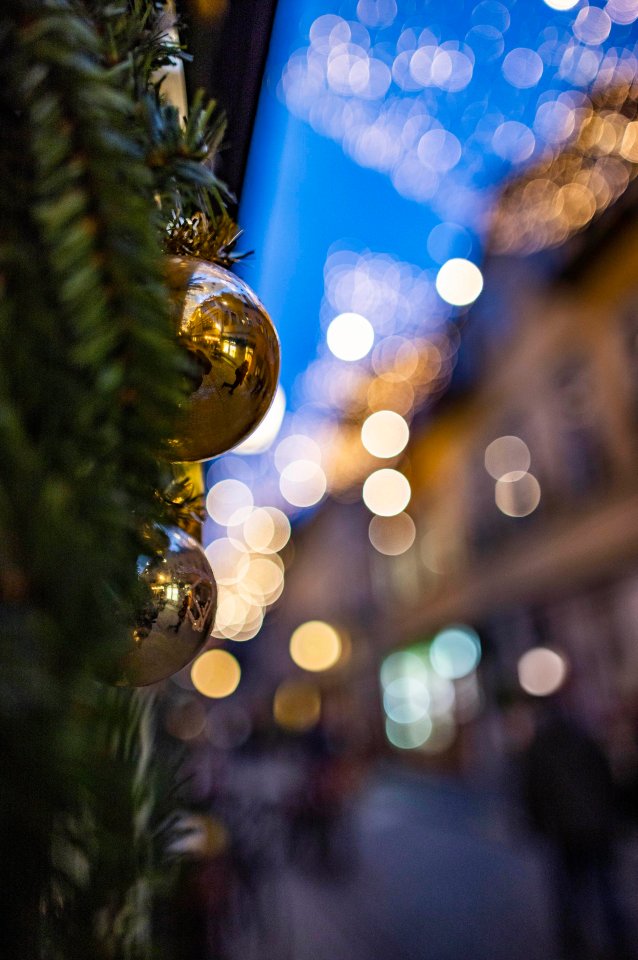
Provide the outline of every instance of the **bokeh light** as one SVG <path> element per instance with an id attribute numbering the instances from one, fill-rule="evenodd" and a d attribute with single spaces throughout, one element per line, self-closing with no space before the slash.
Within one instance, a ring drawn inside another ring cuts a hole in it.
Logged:
<path id="1" fill-rule="evenodd" d="M 537 647 L 529 650 L 521 657 L 518 663 L 518 679 L 523 690 L 531 695 L 539 697 L 548 696 L 556 692 L 563 684 L 567 675 L 567 661 L 559 652 L 546 647 Z"/>
<path id="2" fill-rule="evenodd" d="M 411 517 L 404 512 L 393 516 L 373 516 L 369 525 L 369 538 L 372 545 L 378 552 L 387 556 L 398 556 L 406 552 L 413 545 L 416 535 L 416 527 Z"/>
<path id="3" fill-rule="evenodd" d="M 173 704 L 167 712 L 164 724 L 165 728 L 169 734 L 177 739 L 185 741 L 197 738 L 205 729 L 207 714 L 204 705 L 194 697 L 184 701 Z"/>
<path id="4" fill-rule="evenodd" d="M 439 676 L 449 680 L 457 680 L 466 676 L 476 669 L 481 657 L 481 645 L 478 635 L 472 628 L 462 625 L 445 628 L 434 637 L 429 652 L 430 660 L 434 669 Z"/>
<path id="5" fill-rule="evenodd" d="M 362 443 L 369 453 L 378 458 L 390 458 L 398 455 L 407 445 L 409 438 L 409 427 L 404 418 L 394 411 L 386 410 L 381 410 L 370 415 L 363 424 L 361 431 Z"/>
<path id="6" fill-rule="evenodd" d="M 527 516 L 535 511 L 541 501 L 541 489 L 538 481 L 531 473 L 520 471 L 513 471 L 504 475 L 497 480 L 495 487 L 495 501 L 499 510 L 507 516 L 519 518 Z"/>
<path id="7" fill-rule="evenodd" d="M 283 549 L 289 541 L 291 533 L 290 522 L 285 514 L 277 508 L 271 507 L 261 507 L 255 509 L 246 520 L 243 525 L 243 535 L 246 543 L 250 549 L 259 553 L 274 553 Z"/>
<path id="8" fill-rule="evenodd" d="M 452 258 L 443 264 L 437 274 L 436 281 L 436 289 L 442 299 L 453 306 L 465 306 L 475 301 L 483 290 L 483 278 L 480 269 L 472 262 L 463 258 Z"/>
<path id="9" fill-rule="evenodd" d="M 528 126 L 518 121 L 512 120 L 501 123 L 496 129 L 492 137 L 492 148 L 499 157 L 514 164 L 521 163 L 528 159 L 533 154 L 536 144 L 536 140 L 533 132 Z"/>
<path id="10" fill-rule="evenodd" d="M 385 688 L 394 680 L 400 677 L 408 675 L 417 676 L 424 679 L 427 678 L 428 671 L 423 659 L 414 652 L 401 650 L 388 655 L 384 660 L 381 666 L 380 673 L 381 687 Z"/>
<path id="11" fill-rule="evenodd" d="M 374 341 L 374 330 L 370 322 L 363 315 L 353 312 L 345 312 L 334 318 L 329 325 L 326 336 L 329 349 L 338 359 L 352 362 L 359 360 L 366 356 L 372 348 Z"/>
<path id="12" fill-rule="evenodd" d="M 529 449 L 523 440 L 516 436 L 507 435 L 499 437 L 490 443 L 486 448 L 484 460 L 486 471 L 497 481 L 506 474 L 518 471 L 525 473 L 529 468 L 531 463 L 531 457 Z"/>
<path id="13" fill-rule="evenodd" d="M 524 175 L 507 183 L 493 212 L 489 243 L 497 253 L 528 253 L 561 243 L 580 230 L 621 195 L 636 174 L 635 143 L 636 92 L 631 83 L 637 68 L 634 54 L 626 50 L 620 58 L 609 52 L 605 58 L 584 43 L 596 45 L 597 30 L 608 27 L 609 17 L 601 8 L 582 7 L 574 27 L 591 39 L 567 47 L 561 60 L 561 76 L 573 84 L 589 85 L 598 74 L 599 81 L 589 97 L 575 90 L 540 98 L 533 124 L 534 132 L 548 147 Z M 638 14 L 638 5 L 634 5 L 634 20 Z"/>
<path id="14" fill-rule="evenodd" d="M 337 165 L 345 155 L 344 184 L 357 164 L 383 182 L 387 203 L 398 202 L 405 213 L 400 246 L 381 229 L 350 229 L 361 220 L 351 203 L 358 191 L 343 191 L 338 235 L 322 232 L 320 253 L 311 234 L 303 251 L 324 258 L 323 281 L 288 285 L 282 331 L 301 315 L 317 316 L 331 348 L 308 329 L 312 360 L 285 374 L 292 407 L 280 429 L 278 450 L 251 464 L 252 474 L 218 464 L 209 471 L 210 483 L 223 478 L 243 482 L 264 503 L 275 503 L 292 515 L 321 502 L 327 492 L 346 502 L 371 470 L 370 457 L 396 457 L 402 451 L 373 445 L 366 436 L 374 414 L 392 414 L 408 421 L 445 391 L 457 363 L 459 325 L 453 307 L 466 307 L 479 295 L 483 281 L 477 264 L 485 247 L 508 255 L 562 243 L 619 197 L 638 171 L 635 34 L 628 26 L 638 17 L 638 0 L 551 0 L 525 5 L 486 0 L 455 6 L 436 0 L 425 6 L 386 0 L 354 0 L 350 6 L 291 27 L 269 87 L 311 139 L 321 157 L 327 148 Z M 540 504 L 540 486 L 523 447 L 524 458 L 506 458 L 493 469 L 496 505 L 509 517 L 525 517 Z M 243 550 L 225 584 L 235 587 L 247 575 L 253 553 L 272 553 L 281 548 L 267 542 L 270 525 L 260 506 L 226 535 Z M 430 569 L 447 574 L 456 562 L 441 533 L 428 531 L 422 548 Z M 398 555 L 401 544 L 384 548 L 382 537 L 409 520 L 383 524 L 378 513 L 369 526 L 374 548 Z M 493 186 L 507 184 L 490 220 Z M 408 221 L 410 208 L 419 214 L 418 228 Z"/>
<path id="15" fill-rule="evenodd" d="M 543 61 L 536 51 L 528 48 L 515 48 L 508 53 L 504 59 L 502 67 L 504 76 L 508 83 L 517 88 L 524 89 L 536 86 L 540 80 L 543 72 Z"/>
<path id="16" fill-rule="evenodd" d="M 549 7 L 555 10 L 562 11 L 570 10 L 579 4 L 582 0 L 544 0 L 545 4 Z"/>
<path id="17" fill-rule="evenodd" d="M 429 234 L 427 242 L 427 251 L 434 261 L 440 264 L 455 257 L 466 257 L 472 250 L 472 240 L 468 231 L 463 227 L 455 223 L 443 222 L 434 227 Z"/>
<path id="18" fill-rule="evenodd" d="M 213 571 L 218 586 L 228 585 L 237 583 L 247 569 L 250 558 L 246 548 L 241 544 L 234 540 L 224 537 L 213 541 L 205 549 L 205 553 Z"/>
<path id="19" fill-rule="evenodd" d="M 214 628 L 212 634 L 217 639 L 229 639 L 237 642 L 252 639 L 260 630 L 263 622 L 264 614 L 264 599 L 261 594 L 257 597 L 245 591 L 241 592 L 241 583 L 234 589 L 223 587 L 219 588 L 218 604 Z"/>
<path id="20" fill-rule="evenodd" d="M 426 743 L 432 732 L 433 726 L 431 718 L 426 714 L 420 720 L 410 724 L 397 723 L 389 717 L 386 718 L 385 727 L 387 738 L 392 745 L 400 749 L 417 749 Z"/>
<path id="21" fill-rule="evenodd" d="M 321 711 L 321 696 L 318 687 L 308 681 L 283 681 L 278 687 L 275 693 L 273 703 L 273 714 L 276 722 L 283 729 L 294 732 L 303 732 L 315 726 L 319 722 Z"/>
<path id="22" fill-rule="evenodd" d="M 339 661 L 342 647 L 340 635 L 334 627 L 323 621 L 314 620 L 302 624 L 294 630 L 290 640 L 290 655 L 295 664 L 305 670 L 316 672 L 320 672 L 331 668 Z"/>
<path id="23" fill-rule="evenodd" d="M 203 695 L 210 698 L 224 698 L 230 696 L 238 687 L 241 676 L 241 670 L 238 662 L 233 655 L 223 650 L 209 650 L 200 655 L 194 662 L 191 668 L 191 679 L 196 690 Z"/>
<path id="24" fill-rule="evenodd" d="M 321 449 L 315 440 L 305 434 L 294 433 L 281 440 L 277 446 L 274 455 L 274 462 L 277 469 L 281 472 L 292 463 L 298 460 L 305 460 L 320 464 L 322 459 Z"/>
<path id="25" fill-rule="evenodd" d="M 260 632 L 263 621 L 263 614 L 255 621 L 249 622 L 239 629 L 235 628 L 232 633 L 232 635 L 229 634 L 227 638 L 237 643 L 251 640 Z"/>
<path id="26" fill-rule="evenodd" d="M 373 380 L 369 385 L 367 392 L 367 402 L 370 409 L 374 411 L 384 409 L 390 406 L 399 414 L 408 414 L 413 408 L 415 404 L 415 392 L 413 386 L 409 383 L 388 383 L 386 379 L 380 377 Z"/>
<path id="27" fill-rule="evenodd" d="M 385 658 L 381 666 L 380 673 L 384 710 L 386 717 L 386 736 L 391 744 L 402 749 L 422 749 L 430 753 L 440 753 L 451 746 L 455 738 L 456 683 L 436 673 L 431 665 L 427 644 L 417 644 L 411 648 L 394 652 Z"/>
<path id="28" fill-rule="evenodd" d="M 418 676 L 409 675 L 396 678 L 385 687 L 383 695 L 383 703 L 385 711 L 388 717 L 397 723 L 406 724 L 413 723 L 423 718 L 427 714 L 430 703 L 430 695 L 425 680 Z"/>
<path id="29" fill-rule="evenodd" d="M 389 26 L 393 23 L 398 11 L 396 0 L 359 0 L 356 9 L 357 16 L 362 23 L 371 28 Z"/>
<path id="30" fill-rule="evenodd" d="M 429 711 L 430 715 L 437 723 L 442 720 L 452 717 L 456 706 L 456 691 L 455 684 L 451 679 L 442 676 L 433 669 L 428 672 L 427 680 L 431 701 Z"/>
<path id="31" fill-rule="evenodd" d="M 406 477 L 398 471 L 390 468 L 384 468 L 373 473 L 365 480 L 362 493 L 363 501 L 370 511 L 380 516 L 389 517 L 402 512 L 409 503 L 411 495 L 410 485 Z"/>
<path id="32" fill-rule="evenodd" d="M 281 473 L 279 483 L 281 494 L 289 504 L 299 507 L 310 507 L 319 502 L 325 494 L 327 487 L 327 479 L 322 467 L 314 461 L 305 459 L 294 461 L 286 466 Z"/>
<path id="33" fill-rule="evenodd" d="M 586 5 L 579 10 L 573 28 L 574 35 L 583 43 L 588 45 L 597 46 L 603 43 L 609 35 L 612 21 L 608 13 L 603 9 L 599 7 Z"/>
<path id="34" fill-rule="evenodd" d="M 638 17 L 638 0 L 545 0 L 523 5 L 485 0 L 466 5 L 433 0 L 427 5 L 387 0 L 354 0 L 350 6 L 296 22 L 286 32 L 267 83 L 290 114 L 306 125 L 293 149 L 305 149 L 305 137 L 316 146 L 321 165 L 327 148 L 348 184 L 356 184 L 354 164 L 383 178 L 384 202 L 401 209 L 403 261 L 396 256 L 397 243 L 382 228 L 351 229 L 368 211 L 356 211 L 360 191 L 348 188 L 339 201 L 339 235 L 314 230 L 314 216 L 321 220 L 320 195 L 310 175 L 296 187 L 291 208 L 307 209 L 308 239 L 314 261 L 325 252 L 323 297 L 315 295 L 315 281 L 288 284 L 284 328 L 294 329 L 301 306 L 318 316 L 334 354 L 329 355 L 323 340 L 295 383 L 293 400 L 315 405 L 337 435 L 359 425 L 371 411 L 389 410 L 408 416 L 443 392 L 455 365 L 455 351 L 446 352 L 438 373 L 427 380 L 408 371 L 411 363 L 376 364 L 377 348 L 387 341 L 408 343 L 436 332 L 443 340 L 453 336 L 450 307 L 470 305 L 481 290 L 481 273 L 475 265 L 484 246 L 503 253 L 525 252 L 562 242 L 617 198 L 635 175 L 638 164 L 638 129 L 631 129 L 635 114 L 636 37 L 627 26 Z M 342 493 L 349 483 L 362 481 L 370 465 L 358 450 L 349 464 L 333 467 L 324 451 L 327 490 Z M 487 215 L 494 184 L 508 183 L 491 224 Z M 456 265 L 461 273 L 446 289 L 445 277 Z M 261 199 L 259 223 L 269 223 Z M 523 177 L 510 176 L 521 164 L 526 164 Z M 363 359 L 371 350 L 374 375 Z M 407 213 L 415 203 L 418 226 Z M 299 452 L 293 460 L 315 459 Z M 262 101 L 271 109 L 269 92 Z M 356 361 L 348 366 L 334 358 Z"/>
<path id="35" fill-rule="evenodd" d="M 638 17 L 638 0 L 607 0 L 605 9 L 614 23 L 623 24 L 632 24 Z"/>
<path id="36" fill-rule="evenodd" d="M 240 594 L 253 602 L 260 603 L 271 603 L 280 595 L 284 577 L 283 561 L 276 555 L 251 557 L 247 568 L 236 586 Z"/>
<path id="37" fill-rule="evenodd" d="M 208 492 L 206 500 L 206 509 L 211 518 L 219 524 L 227 526 L 242 523 L 249 515 L 253 507 L 253 494 L 247 485 L 239 480 L 233 479 L 224 479 L 213 485 Z"/>

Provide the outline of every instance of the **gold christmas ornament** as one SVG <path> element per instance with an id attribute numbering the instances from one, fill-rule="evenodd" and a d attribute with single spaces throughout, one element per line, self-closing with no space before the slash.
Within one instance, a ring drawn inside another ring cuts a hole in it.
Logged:
<path id="1" fill-rule="evenodd" d="M 279 371 L 279 343 L 274 327 L 263 306 L 245 283 L 222 266 L 187 256 L 170 256 L 167 265 L 167 278 L 170 294 L 178 314 L 177 333 L 179 340 L 192 356 L 197 373 L 192 394 L 186 401 L 178 428 L 179 436 L 168 441 L 168 457 L 173 461 L 203 461 L 229 450 L 248 436 L 263 419 L 275 394 Z"/>
<path id="2" fill-rule="evenodd" d="M 166 544 L 160 552 L 149 551 L 149 555 L 142 555 L 138 560 L 140 587 L 144 595 L 132 632 L 132 648 L 121 657 L 117 685 L 138 687 L 156 683 L 174 674 L 193 660 L 208 640 L 213 626 L 217 600 L 217 589 L 214 576 L 205 554 L 195 539 L 176 527 L 166 527 L 158 531 Z"/>

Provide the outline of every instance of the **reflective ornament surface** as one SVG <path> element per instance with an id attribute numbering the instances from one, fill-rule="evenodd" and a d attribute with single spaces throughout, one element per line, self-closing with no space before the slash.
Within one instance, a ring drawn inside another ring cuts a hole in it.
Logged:
<path id="1" fill-rule="evenodd" d="M 117 684 L 123 686 L 143 686 L 161 681 L 183 668 L 197 655 L 208 639 L 213 626 L 217 600 L 217 588 L 211 567 L 203 551 L 195 539 L 176 527 L 161 528 L 165 545 L 161 552 L 151 552 L 138 558 L 138 571 L 143 598 L 133 627 L 131 648 L 120 660 Z"/>
<path id="2" fill-rule="evenodd" d="M 176 461 L 202 461 L 225 452 L 247 437 L 263 419 L 275 394 L 279 372 L 279 343 L 274 327 L 263 306 L 245 283 L 227 270 L 217 265 L 190 257 L 172 256 L 167 260 L 167 281 L 177 315 L 177 332 L 179 340 L 192 356 L 196 373 L 191 396 L 186 400 L 175 438 L 169 441 L 169 459 Z"/>

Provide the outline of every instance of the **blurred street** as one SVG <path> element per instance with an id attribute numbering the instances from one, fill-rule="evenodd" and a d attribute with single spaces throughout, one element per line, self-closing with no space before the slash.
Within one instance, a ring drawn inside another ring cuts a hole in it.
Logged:
<path id="1" fill-rule="evenodd" d="M 542 865 L 536 852 L 507 838 L 505 811 L 455 781 L 409 773 L 393 766 L 382 767 L 373 775 L 352 808 L 333 826 L 330 855 L 325 863 L 304 862 L 283 868 L 276 866 L 261 875 L 260 906 L 246 911 L 249 922 L 238 934 L 229 954 L 249 960 L 253 953 L 263 960 L 360 960 L 387 957 L 393 960 L 513 960 L 550 960 L 554 955 L 549 907 L 544 889 Z"/>
<path id="2" fill-rule="evenodd" d="M 533 851 L 510 846 L 489 803 L 459 785 L 386 769 L 373 778 L 352 814 L 352 827 L 357 853 L 349 876 L 336 881 L 308 879 L 297 873 L 288 879 L 295 933 L 295 960 L 367 960 L 382 956 L 405 960 L 458 960 L 464 956 L 479 960 L 546 960 L 553 956 L 546 899 L 543 892 L 541 866 Z"/>

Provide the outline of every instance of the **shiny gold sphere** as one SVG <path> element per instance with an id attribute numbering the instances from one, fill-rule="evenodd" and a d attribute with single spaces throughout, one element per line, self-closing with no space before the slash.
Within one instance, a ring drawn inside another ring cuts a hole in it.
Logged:
<path id="1" fill-rule="evenodd" d="M 213 626 L 217 601 L 217 589 L 212 570 L 204 553 L 197 541 L 177 527 L 161 528 L 166 543 L 161 552 L 153 552 L 138 559 L 138 573 L 144 597 L 134 624 L 131 637 L 131 649 L 121 657 L 117 685 L 138 687 L 156 683 L 174 674 L 188 664 L 200 651 L 207 641 Z"/>
<path id="2" fill-rule="evenodd" d="M 185 402 L 176 437 L 168 442 L 170 461 L 203 461 L 227 451 L 245 439 L 258 425 L 265 415 L 275 394 L 279 372 L 279 343 L 274 327 L 263 306 L 245 283 L 227 270 L 217 265 L 191 257 L 173 256 L 167 259 L 167 282 L 177 315 L 177 332 L 179 340 L 192 356 L 197 374 L 192 394 Z"/>

